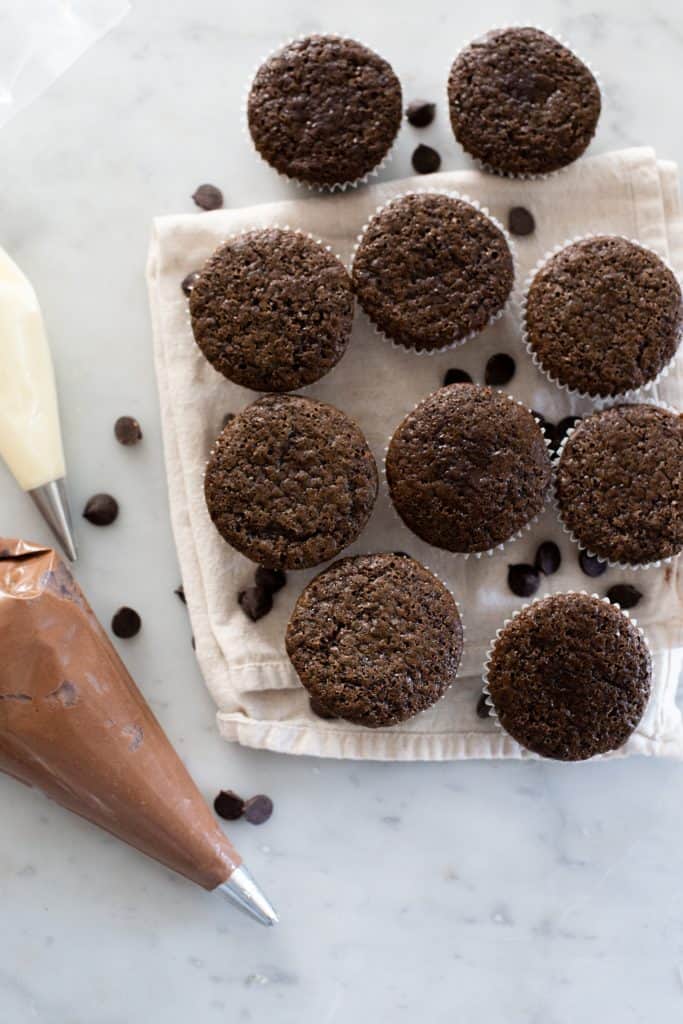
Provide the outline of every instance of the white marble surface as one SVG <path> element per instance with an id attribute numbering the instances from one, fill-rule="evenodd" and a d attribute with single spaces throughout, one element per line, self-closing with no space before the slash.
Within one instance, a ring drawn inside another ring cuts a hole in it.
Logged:
<path id="1" fill-rule="evenodd" d="M 221 786 L 273 795 L 276 815 L 260 829 L 238 822 L 231 834 L 281 912 L 282 925 L 269 932 L 5 777 L 0 778 L 0 1020 L 5 1024 L 118 1024 L 265 1021 L 275 1024 L 324 1024 L 355 1020 L 552 1024 L 675 1021 L 683 1014 L 683 936 L 681 767 L 667 762 L 630 761 L 578 766 L 502 763 L 397 766 L 296 760 L 229 747 L 216 736 L 212 708 L 193 659 L 185 610 L 172 592 L 179 579 L 168 519 L 143 270 L 150 220 L 157 213 L 191 208 L 189 194 L 204 179 L 220 184 L 234 206 L 285 196 L 293 191 L 254 157 L 239 128 L 238 107 L 245 76 L 261 55 L 284 37 L 313 29 L 354 34 L 379 49 L 396 65 L 407 99 L 419 95 L 441 100 L 438 122 L 419 137 L 436 143 L 449 167 L 461 166 L 462 157 L 448 132 L 442 96 L 447 64 L 462 40 L 495 23 L 537 20 L 567 37 L 601 70 L 609 97 L 594 151 L 632 144 L 653 144 L 661 155 L 683 161 L 679 116 L 683 27 L 673 1 L 608 0 L 460 5 L 421 0 L 384 3 L 286 0 L 228 5 L 222 0 L 134 0 L 132 14 L 49 91 L 0 132 L 0 239 L 32 278 L 41 297 L 58 367 L 74 507 L 96 490 L 111 490 L 122 502 L 121 520 L 107 531 L 79 522 L 79 578 L 104 622 L 121 602 L 136 606 L 145 620 L 141 636 L 119 649 L 208 798 Z M 42 524 L 3 469 L 0 473 L 1 531 L 48 540 Z M 123 412 L 139 416 L 145 440 L 136 450 L 121 449 L 112 439 L 112 422 Z M 404 129 L 390 174 L 405 176 L 416 134 Z"/>

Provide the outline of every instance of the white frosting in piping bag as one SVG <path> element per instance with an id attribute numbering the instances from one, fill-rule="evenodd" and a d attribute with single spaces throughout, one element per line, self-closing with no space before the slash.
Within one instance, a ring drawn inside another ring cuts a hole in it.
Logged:
<path id="1" fill-rule="evenodd" d="M 0 453 L 22 489 L 30 490 L 66 475 L 53 367 L 38 300 L 32 285 L 4 250 L 0 249 Z"/>

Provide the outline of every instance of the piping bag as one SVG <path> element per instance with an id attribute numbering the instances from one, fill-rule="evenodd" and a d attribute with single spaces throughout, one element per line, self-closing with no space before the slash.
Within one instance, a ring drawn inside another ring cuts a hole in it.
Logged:
<path id="1" fill-rule="evenodd" d="M 22 489 L 28 492 L 71 561 L 77 557 L 65 484 L 65 465 L 52 360 L 37 297 L 29 281 L 4 250 L 0 247 L 0 454 Z"/>
<path id="2" fill-rule="evenodd" d="M 276 924 L 278 917 L 223 832 L 112 645 L 66 565 L 54 550 L 17 539 L 0 539 L 0 770 L 41 791 L 53 800 L 206 889 L 216 891 L 264 925 Z"/>

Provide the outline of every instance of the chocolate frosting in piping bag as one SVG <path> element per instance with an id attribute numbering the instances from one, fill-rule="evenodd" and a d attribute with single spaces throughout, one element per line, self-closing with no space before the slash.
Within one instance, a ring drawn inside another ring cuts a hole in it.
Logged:
<path id="1" fill-rule="evenodd" d="M 223 833 L 88 604 L 76 581 L 54 550 L 18 540 L 0 540 L 0 770 L 44 792 L 50 798 L 207 889 L 214 889 L 225 881 L 242 861 Z"/>

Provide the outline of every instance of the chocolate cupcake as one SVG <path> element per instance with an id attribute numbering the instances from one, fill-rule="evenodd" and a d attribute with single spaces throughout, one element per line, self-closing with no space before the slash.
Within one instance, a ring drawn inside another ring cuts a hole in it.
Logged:
<path id="1" fill-rule="evenodd" d="M 527 346 L 535 361 L 551 380 L 579 394 L 605 397 L 622 395 L 652 383 L 676 354 L 683 322 L 681 289 L 675 275 L 656 254 L 640 245 L 618 236 L 594 236 L 572 242 L 547 259 L 535 273 L 527 290 L 524 313 Z"/>
<path id="2" fill-rule="evenodd" d="M 499 630 L 485 668 L 485 688 L 500 726 L 523 747 L 544 757 L 567 761 L 579 761 L 620 748 L 638 726 L 647 705 L 651 687 L 651 658 L 646 642 L 633 620 L 606 599 L 574 592 L 549 596 L 527 605 Z"/>
<path id="3" fill-rule="evenodd" d="M 356 183 L 381 164 L 391 147 L 400 127 L 402 115 L 402 95 L 399 81 L 390 65 L 371 50 L 353 40 L 330 35 L 312 35 L 288 44 L 266 60 L 257 71 L 249 92 L 247 112 L 249 130 L 258 153 L 280 173 L 315 188 L 331 188 Z"/>
<path id="4" fill-rule="evenodd" d="M 334 557 L 360 534 L 372 512 L 378 485 L 376 465 L 364 437 L 357 425 L 334 406 L 298 396 L 269 395 L 253 403 L 228 423 L 216 441 L 205 474 L 205 496 L 210 517 L 225 540 L 251 560 L 267 568 L 306 569 Z"/>
<path id="5" fill-rule="evenodd" d="M 513 257 L 503 231 L 487 216 L 471 204 L 453 195 L 436 192 L 417 192 L 398 197 L 379 210 L 364 229 L 353 260 L 352 275 L 353 287 L 364 310 L 382 333 L 400 345 L 420 351 L 441 350 L 476 335 L 501 314 L 510 296 L 514 281 Z"/>
<path id="6" fill-rule="evenodd" d="M 471 384 L 457 384 L 442 388 L 430 396 L 403 420 L 392 437 L 386 457 L 386 472 L 391 498 L 398 513 L 409 528 L 426 542 L 455 553 L 483 553 L 503 544 L 532 522 L 544 506 L 551 482 L 551 464 L 542 430 L 530 411 L 504 394 Z"/>
<path id="7" fill-rule="evenodd" d="M 190 312 L 195 340 L 209 362 L 230 381 L 258 391 L 286 392 L 305 386 L 321 378 L 342 358 L 351 334 L 354 301 L 349 277 L 342 263 L 321 244 L 300 232 L 277 228 L 247 231 L 222 244 L 205 264 L 190 294 Z"/>
<path id="8" fill-rule="evenodd" d="M 457 139 L 469 154 L 497 173 L 515 176 L 535 176 L 557 171 L 582 155 L 594 135 L 601 110 L 600 88 L 591 71 L 568 49 L 550 35 L 530 26 L 491 31 L 473 42 L 459 53 L 452 66 L 448 82 L 448 98 L 452 128 Z"/>
<path id="9" fill-rule="evenodd" d="M 651 404 L 618 405 L 584 418 L 569 435 L 561 451 L 556 474 L 556 497 L 561 518 L 567 529 L 583 548 L 602 560 L 623 565 L 642 566 L 678 554 L 683 548 L 683 416 Z"/>
<path id="10" fill-rule="evenodd" d="M 463 649 L 463 631 L 456 603 L 444 585 L 418 562 L 408 556 L 392 554 L 373 554 L 339 560 L 311 581 L 299 597 L 287 628 L 285 648 L 315 707 L 324 711 L 326 717 L 335 717 L 372 728 L 390 726 L 406 720 L 433 705 L 454 681 Z"/>

